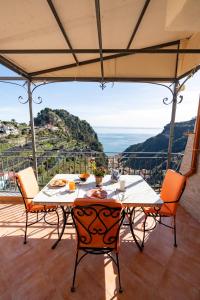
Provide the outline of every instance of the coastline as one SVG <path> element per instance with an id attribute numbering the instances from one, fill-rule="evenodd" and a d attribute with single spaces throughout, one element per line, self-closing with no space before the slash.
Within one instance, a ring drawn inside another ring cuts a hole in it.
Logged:
<path id="1" fill-rule="evenodd" d="M 95 127 L 96 126 L 93 127 L 98 136 L 99 141 L 102 143 L 104 150 L 109 156 L 118 153 L 120 153 L 126 150 L 131 145 L 144 142 L 147 139 L 156 135 L 157 134 L 162 131 L 162 128 L 157 128 L 125 127 L 105 127 L 103 126 L 99 127 Z"/>

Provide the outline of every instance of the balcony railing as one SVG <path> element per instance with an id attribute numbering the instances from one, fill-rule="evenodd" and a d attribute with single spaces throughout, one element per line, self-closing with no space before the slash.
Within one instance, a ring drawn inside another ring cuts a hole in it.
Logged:
<path id="1" fill-rule="evenodd" d="M 141 175 L 154 189 L 159 190 L 166 170 L 167 153 L 159 152 L 125 152 L 121 153 L 83 152 L 65 152 L 47 151 L 44 153 L 37 152 L 38 178 L 39 184 L 42 188 L 56 173 L 76 173 L 91 172 L 90 159 L 94 157 L 97 163 L 106 166 L 108 175 L 112 169 L 119 169 L 122 174 L 130 174 Z M 0 191 L 16 191 L 17 189 L 14 173 L 20 170 L 33 165 L 32 153 L 28 151 L 23 153 L 13 152 L 7 152 L 6 155 L 0 155 Z M 172 159 L 171 168 L 178 171 L 179 169 L 183 155 L 182 153 L 172 153 Z"/>

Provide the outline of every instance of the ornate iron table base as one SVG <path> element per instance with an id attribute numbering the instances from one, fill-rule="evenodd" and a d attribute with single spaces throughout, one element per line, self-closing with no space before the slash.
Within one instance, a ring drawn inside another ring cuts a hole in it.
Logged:
<path id="1" fill-rule="evenodd" d="M 66 225 L 73 225 L 73 222 L 67 223 L 68 218 L 71 213 L 71 208 L 69 207 L 65 208 L 67 209 L 65 210 L 64 206 L 61 206 L 62 211 L 63 215 L 63 224 L 62 229 L 57 240 L 56 241 L 52 246 L 52 249 L 55 249 L 58 244 L 62 238 L 62 236 L 63 236 Z"/>

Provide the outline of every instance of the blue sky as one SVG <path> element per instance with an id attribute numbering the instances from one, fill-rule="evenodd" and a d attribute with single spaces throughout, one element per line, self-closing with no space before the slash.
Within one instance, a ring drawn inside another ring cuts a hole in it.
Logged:
<path id="1" fill-rule="evenodd" d="M 155 85 L 136 83 L 109 83 L 103 91 L 100 88 L 98 83 L 83 83 L 73 82 L 71 83 L 56 83 L 47 85 L 38 89 L 34 96 L 36 98 L 40 95 L 43 99 L 42 104 L 33 106 L 34 114 L 36 117 L 37 112 L 46 107 L 67 109 L 70 113 L 78 116 L 82 119 L 87 120 L 93 126 L 133 127 L 157 127 L 161 128 L 170 121 L 171 105 L 167 106 L 162 103 L 162 99 L 170 95 L 167 89 Z M 29 120 L 28 104 L 23 105 L 18 102 L 18 96 L 27 97 L 22 88 L 0 83 L 0 99 L 1 103 L 0 110 L 0 120 L 9 120 L 13 118 L 20 122 Z M 197 111 L 199 94 L 200 94 L 199 84 L 200 80 L 200 72 L 187 82 L 183 93 L 184 99 L 182 103 L 178 105 L 176 121 L 188 120 L 195 116 Z M 0 65 L 0 76 L 8 76 L 15 74 Z"/>

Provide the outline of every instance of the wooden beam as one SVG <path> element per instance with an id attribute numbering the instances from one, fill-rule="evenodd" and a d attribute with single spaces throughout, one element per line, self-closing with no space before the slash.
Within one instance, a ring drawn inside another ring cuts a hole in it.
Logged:
<path id="1" fill-rule="evenodd" d="M 59 27 L 61 32 L 62 32 L 62 34 L 69 48 L 70 49 L 75 61 L 77 65 L 79 64 L 78 60 L 73 50 L 73 48 L 69 39 L 65 30 L 61 21 L 53 4 L 51 0 L 47 0 L 49 6 Z"/>
<path id="2" fill-rule="evenodd" d="M 134 29 L 128 44 L 127 47 L 127 49 L 129 49 L 136 34 L 138 30 L 143 18 L 148 6 L 150 2 L 150 0 L 146 0 L 140 15 Z"/>

